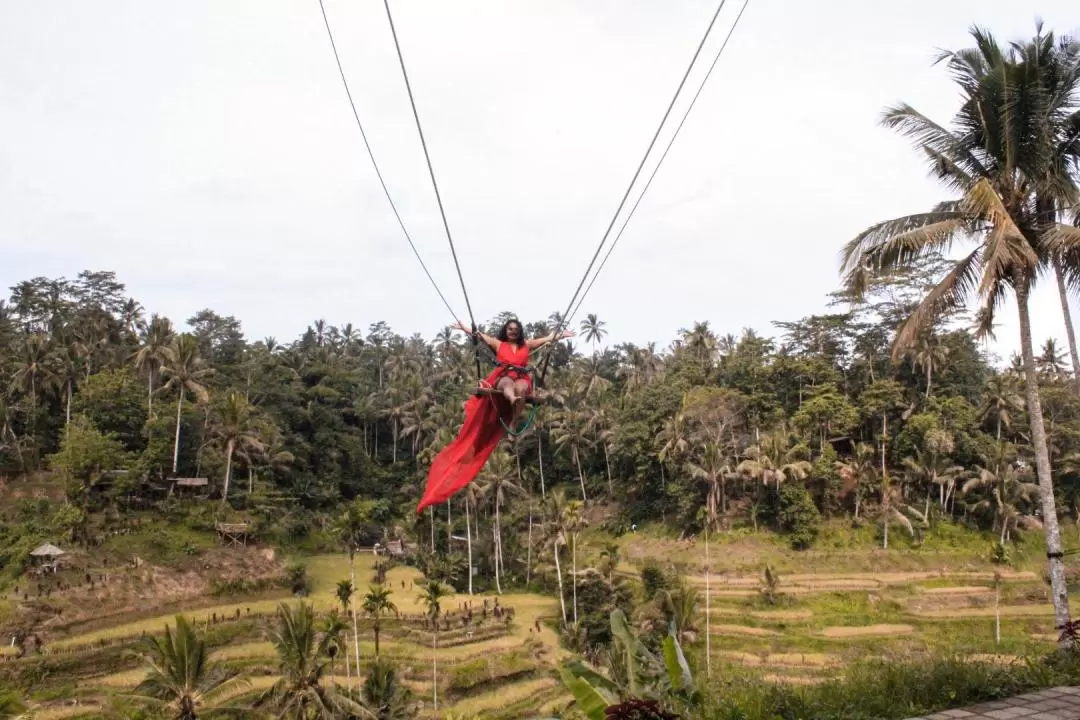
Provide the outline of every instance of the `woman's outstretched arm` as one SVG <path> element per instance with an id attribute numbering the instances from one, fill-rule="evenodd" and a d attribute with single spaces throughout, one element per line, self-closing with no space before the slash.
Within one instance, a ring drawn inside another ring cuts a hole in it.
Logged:
<path id="1" fill-rule="evenodd" d="M 557 339 L 554 332 L 546 336 L 538 338 L 529 339 L 526 341 L 527 347 L 531 350 L 537 349 L 557 340 L 568 339 L 577 335 L 572 329 L 562 330 Z"/>
<path id="2" fill-rule="evenodd" d="M 497 352 L 501 342 L 496 338 L 490 336 L 477 330 L 475 334 L 477 338 L 481 340 L 491 348 L 495 352 Z M 471 329 L 459 322 L 453 325 L 452 327 L 466 333 L 466 335 L 472 335 L 474 334 Z"/>

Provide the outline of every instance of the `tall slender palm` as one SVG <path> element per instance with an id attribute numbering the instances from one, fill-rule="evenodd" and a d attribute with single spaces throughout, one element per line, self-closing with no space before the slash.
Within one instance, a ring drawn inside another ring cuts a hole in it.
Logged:
<path id="1" fill-rule="evenodd" d="M 964 483 L 962 491 L 965 496 L 982 491 L 982 498 L 970 503 L 970 508 L 975 511 L 991 509 L 994 515 L 994 529 L 1000 524 L 1001 528 L 999 539 L 1002 544 L 1009 542 L 1011 531 L 1024 514 L 1023 509 L 1030 501 L 1038 496 L 1038 485 L 1030 481 L 1030 471 L 1018 468 L 1012 463 L 995 463 L 996 468 L 978 467 L 976 476 Z"/>
<path id="2" fill-rule="evenodd" d="M 371 718 L 371 713 L 348 695 L 347 691 L 327 681 L 332 660 L 329 653 L 331 638 L 318 630 L 312 606 L 303 602 L 293 608 L 283 602 L 278 608 L 277 623 L 268 634 L 277 654 L 280 678 L 257 699 L 255 707 L 269 709 L 276 717 L 291 720 L 339 720 L 346 717 Z"/>
<path id="3" fill-rule="evenodd" d="M 1048 338 L 1045 342 L 1039 355 L 1036 359 L 1036 363 L 1038 368 L 1052 378 L 1060 378 L 1065 376 L 1064 359 L 1063 354 L 1058 349 L 1056 341 L 1052 338 Z"/>
<path id="4" fill-rule="evenodd" d="M 198 402 L 205 403 L 210 399 L 205 383 L 214 372 L 200 355 L 198 340 L 193 334 L 185 333 L 175 337 L 169 347 L 166 361 L 161 372 L 167 380 L 161 391 L 176 390 L 178 398 L 172 472 L 175 476 L 178 466 L 182 407 L 186 392 L 193 394 Z"/>
<path id="5" fill-rule="evenodd" d="M 347 507 L 334 524 L 333 530 L 339 542 L 346 550 L 349 556 L 350 574 L 350 587 L 355 590 L 356 586 L 355 555 L 368 521 L 367 515 L 359 503 L 354 502 Z M 353 626 L 354 652 L 354 659 L 357 670 L 357 682 L 359 682 L 360 652 L 359 648 L 356 598 L 355 592 L 349 595 L 349 610 L 351 614 Z"/>
<path id="6" fill-rule="evenodd" d="M 397 606 L 389 599 L 392 593 L 390 589 L 380 584 L 370 585 L 363 603 L 363 613 L 373 619 L 373 629 L 375 644 L 375 656 L 379 657 L 381 621 L 383 616 L 397 612 Z"/>
<path id="7" fill-rule="evenodd" d="M 200 715 L 209 716 L 230 694 L 247 684 L 236 672 L 210 662 L 208 647 L 185 617 L 177 615 L 174 628 L 166 626 L 164 636 L 148 638 L 142 659 L 147 671 L 146 677 L 134 690 L 131 697 L 141 703 L 152 706 L 160 712 L 177 720 L 196 720 Z"/>
<path id="8" fill-rule="evenodd" d="M 583 433 L 588 421 L 585 411 L 569 407 L 560 411 L 554 423 L 553 441 L 557 449 L 569 451 L 571 461 L 578 472 L 583 501 L 587 500 L 581 450 L 582 446 Z"/>
<path id="9" fill-rule="evenodd" d="M 148 390 L 148 416 L 153 416 L 153 401 L 155 377 L 167 363 L 170 357 L 170 347 L 173 341 L 174 333 L 171 321 L 154 313 L 141 336 L 139 349 L 132 355 L 132 361 L 137 371 L 146 373 Z"/>
<path id="10" fill-rule="evenodd" d="M 514 464 L 507 453 L 503 451 L 495 451 L 481 471 L 482 495 L 489 499 L 494 510 L 493 532 L 496 590 L 502 594 L 500 569 L 503 568 L 501 509 L 507 498 L 509 492 L 524 494 L 523 488 L 514 482 L 517 476 Z"/>
<path id="11" fill-rule="evenodd" d="M 258 426 L 253 417 L 252 407 L 241 392 L 230 391 L 216 419 L 212 433 L 224 447 L 226 463 L 222 494 L 222 505 L 227 504 L 234 453 L 239 450 L 249 457 L 263 452 L 266 448 L 259 434 Z"/>
<path id="12" fill-rule="evenodd" d="M 434 711 L 438 711 L 438 676 L 437 665 L 438 633 L 439 629 L 438 622 L 441 611 L 441 601 L 451 593 L 438 581 L 429 579 L 423 586 L 418 600 L 424 606 L 426 615 L 431 624 L 433 631 L 433 675 L 432 682 Z"/>
<path id="13" fill-rule="evenodd" d="M 930 330 L 919 334 L 918 338 L 907 352 L 913 364 L 922 369 L 925 374 L 926 380 L 925 398 L 930 398 L 933 374 L 941 371 L 948 357 L 949 349 L 942 341 L 939 335 Z"/>
<path id="14" fill-rule="evenodd" d="M 713 442 L 705 442 L 700 449 L 700 456 L 687 464 L 692 476 L 707 482 L 707 488 L 703 527 L 705 550 L 706 607 L 706 658 L 707 674 L 711 676 L 711 648 L 709 618 L 711 599 L 711 565 L 709 537 L 718 527 L 718 520 L 721 512 L 726 514 L 726 493 L 725 486 L 726 478 L 733 472 L 731 458 L 727 457 L 720 446 Z"/>
<path id="15" fill-rule="evenodd" d="M 14 384 L 28 394 L 31 404 L 31 416 L 29 424 L 34 460 L 38 459 L 38 441 L 37 437 L 39 397 L 49 385 L 55 375 L 50 362 L 50 346 L 48 336 L 42 333 L 34 333 L 24 337 L 21 356 L 17 361 L 14 379 Z"/>
<path id="16" fill-rule="evenodd" d="M 335 596 L 344 614 L 348 615 L 350 610 L 352 597 L 354 593 L 354 587 L 350 579 L 343 579 L 338 581 L 335 592 Z M 351 685 L 350 659 L 347 642 L 344 647 L 344 651 L 347 676 L 347 684 Z M 356 670 L 359 674 L 359 665 Z"/>
<path id="17" fill-rule="evenodd" d="M 560 560 L 560 547 L 567 544 L 566 537 L 568 533 L 569 519 L 569 504 L 564 492 L 560 490 L 554 490 L 548 497 L 548 501 L 546 509 L 546 519 L 547 541 L 551 546 L 556 573 L 563 629 L 567 628 L 567 615 Z"/>
<path id="18" fill-rule="evenodd" d="M 597 351 L 597 347 L 600 341 L 607 335 L 606 322 L 599 319 L 597 315 L 590 312 L 580 324 L 583 339 L 593 345 L 595 355 Z"/>
<path id="19" fill-rule="evenodd" d="M 1003 426 L 1006 430 L 1012 427 L 1013 418 L 1023 409 L 1024 400 L 1017 385 L 1017 380 L 1015 376 L 1007 373 L 996 373 L 988 380 L 984 393 L 984 400 L 979 409 L 979 418 L 983 423 L 993 418 L 996 428 L 995 439 L 1000 443 Z"/>
<path id="20" fill-rule="evenodd" d="M 845 479 L 853 483 L 854 505 L 854 519 L 859 520 L 860 509 L 862 496 L 868 488 L 872 488 L 876 483 L 878 473 L 877 468 L 877 451 L 873 446 L 867 443 L 859 443 L 855 448 L 853 456 L 845 461 L 836 461 L 837 468 Z"/>
<path id="21" fill-rule="evenodd" d="M 883 123 L 911 137 L 919 150 L 930 159 L 933 173 L 962 198 L 942 203 L 928 212 L 875 224 L 847 244 L 842 269 L 849 290 L 860 296 L 873 276 L 908 268 L 922 257 L 950 249 L 956 241 L 967 240 L 974 245 L 926 295 L 913 314 L 898 329 L 893 355 L 899 355 L 938 318 L 977 299 L 982 330 L 986 330 L 1009 292 L 1015 295 L 1019 320 L 1022 359 L 1033 450 L 1041 494 L 1056 625 L 1065 627 L 1070 620 L 1060 530 L 1055 502 L 1049 454 L 1032 344 L 1029 298 L 1040 270 L 1047 260 L 1036 209 L 1036 191 L 1046 183 L 1036 172 L 1042 165 L 1034 158 L 1028 132 L 1018 132 L 1018 123 L 1027 119 L 1017 114 L 1016 93 L 1019 66 L 988 32 L 974 29 L 976 48 L 943 56 L 964 97 L 951 130 L 934 122 L 907 104 L 887 110 Z"/>

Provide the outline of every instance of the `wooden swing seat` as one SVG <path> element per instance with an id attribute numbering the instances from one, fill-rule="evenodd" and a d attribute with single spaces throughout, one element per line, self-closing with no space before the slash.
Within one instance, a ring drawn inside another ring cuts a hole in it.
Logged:
<path id="1" fill-rule="evenodd" d="M 495 388 L 477 387 L 473 389 L 473 394 L 477 396 L 496 397 L 502 397 L 503 393 Z M 542 396 L 538 396 L 534 394 L 524 395 L 525 404 L 530 405 L 541 405 L 546 403 L 547 399 Z"/>

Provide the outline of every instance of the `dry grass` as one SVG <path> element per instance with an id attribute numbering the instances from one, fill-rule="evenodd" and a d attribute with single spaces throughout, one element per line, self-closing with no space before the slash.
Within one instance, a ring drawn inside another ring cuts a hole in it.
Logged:
<path id="1" fill-rule="evenodd" d="M 775 631 L 766 629 L 733 624 L 721 624 L 710 627 L 712 635 L 730 635 L 739 636 L 768 637 L 777 636 L 781 634 Z"/>
<path id="2" fill-rule="evenodd" d="M 886 637 L 906 635 L 914 633 L 916 629 L 913 625 L 899 624 L 878 624 L 866 626 L 844 626 L 826 627 L 820 631 L 820 636 L 831 639 L 838 639 L 872 637 Z"/>

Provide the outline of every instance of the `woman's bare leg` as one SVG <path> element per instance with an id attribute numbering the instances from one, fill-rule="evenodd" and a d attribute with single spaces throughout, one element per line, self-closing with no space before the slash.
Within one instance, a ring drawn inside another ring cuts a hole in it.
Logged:
<path id="1" fill-rule="evenodd" d="M 496 384 L 496 389 L 502 393 L 513 408 L 518 399 L 515 390 L 515 383 L 513 379 L 509 377 L 501 377 Z"/>
<path id="2" fill-rule="evenodd" d="M 514 385 L 514 389 L 517 399 L 513 405 L 514 413 L 513 417 L 515 424 L 523 413 L 525 405 L 525 399 L 529 392 L 529 384 L 527 380 L 520 379 L 515 381 Z"/>

